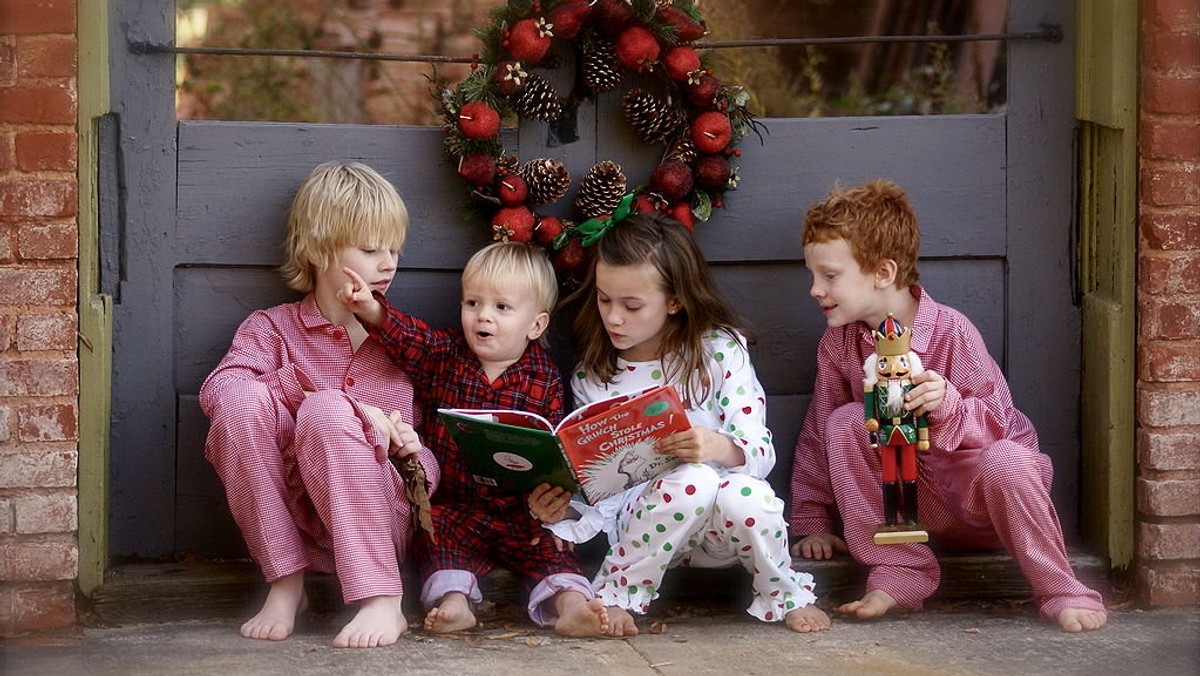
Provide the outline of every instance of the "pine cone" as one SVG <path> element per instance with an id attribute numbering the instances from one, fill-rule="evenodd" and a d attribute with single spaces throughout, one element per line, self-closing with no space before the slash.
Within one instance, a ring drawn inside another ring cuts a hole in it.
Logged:
<path id="1" fill-rule="evenodd" d="M 610 91 L 618 87 L 622 82 L 624 75 L 617 60 L 613 43 L 607 40 L 598 38 L 592 42 L 592 47 L 585 52 L 582 58 L 582 70 L 585 83 L 593 92 L 599 93 Z"/>
<path id="2" fill-rule="evenodd" d="M 507 172 L 512 172 L 516 170 L 519 163 L 519 158 L 515 155 L 503 155 L 496 160 L 496 167 L 498 171 Z"/>
<path id="3" fill-rule="evenodd" d="M 683 134 L 676 137 L 670 144 L 664 156 L 663 160 L 678 160 L 690 165 L 694 162 L 698 154 L 694 145 L 687 134 Z"/>
<path id="4" fill-rule="evenodd" d="M 618 207 L 627 189 L 627 180 L 619 165 L 609 160 L 604 160 L 594 165 L 581 180 L 575 199 L 575 205 L 585 217 L 592 218 L 611 213 Z"/>
<path id="5" fill-rule="evenodd" d="M 557 92 L 549 81 L 537 74 L 530 74 L 527 83 L 515 97 L 514 106 L 519 115 L 532 118 L 550 123 L 556 121 L 562 112 L 562 102 Z"/>
<path id="6" fill-rule="evenodd" d="M 520 177 L 525 180 L 528 190 L 528 200 L 531 204 L 536 205 L 552 203 L 563 197 L 569 188 L 571 180 L 570 174 L 564 165 L 556 160 L 548 158 L 541 158 L 528 161 L 521 165 L 517 172 Z"/>
<path id="7" fill-rule="evenodd" d="M 643 90 L 635 88 L 629 91 L 623 99 L 624 114 L 634 132 L 644 143 L 651 144 L 664 143 L 676 133 L 684 121 L 682 111 L 672 104 L 671 99 L 662 100 Z"/>

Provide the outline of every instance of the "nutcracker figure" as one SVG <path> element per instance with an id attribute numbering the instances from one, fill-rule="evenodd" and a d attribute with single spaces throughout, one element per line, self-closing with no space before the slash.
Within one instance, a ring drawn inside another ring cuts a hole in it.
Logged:
<path id="1" fill-rule="evenodd" d="M 918 466 L 916 452 L 929 450 L 928 425 L 925 415 L 917 415 L 904 408 L 905 396 L 914 386 L 911 379 L 924 370 L 917 354 L 910 349 L 911 334 L 907 328 L 890 313 L 874 332 L 875 351 L 864 363 L 864 396 L 866 427 L 872 448 L 877 449 L 881 460 L 884 522 L 874 537 L 875 544 L 887 544 L 928 541 L 928 533 L 918 525 L 917 492 Z M 902 514 L 902 521 L 897 519 L 898 512 Z"/>

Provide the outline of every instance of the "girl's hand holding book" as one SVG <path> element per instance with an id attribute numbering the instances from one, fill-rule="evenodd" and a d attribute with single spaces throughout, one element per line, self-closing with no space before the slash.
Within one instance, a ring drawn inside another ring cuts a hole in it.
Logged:
<path id="1" fill-rule="evenodd" d="M 672 455 L 684 462 L 716 462 L 726 467 L 736 467 L 745 463 L 745 456 L 731 439 L 711 429 L 703 427 L 693 427 L 687 430 L 672 434 L 658 441 L 655 448 L 658 453 Z"/>

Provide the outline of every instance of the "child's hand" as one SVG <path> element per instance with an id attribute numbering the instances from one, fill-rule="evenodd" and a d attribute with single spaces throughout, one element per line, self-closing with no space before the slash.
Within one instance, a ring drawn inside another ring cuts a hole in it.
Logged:
<path id="1" fill-rule="evenodd" d="M 413 427 L 403 420 L 402 414 L 398 411 L 394 411 L 387 416 L 390 428 L 389 435 L 390 442 L 388 454 L 401 458 L 418 453 L 422 447 L 419 436 Z"/>
<path id="2" fill-rule="evenodd" d="M 372 405 L 359 402 L 360 407 L 365 411 L 371 422 L 385 433 L 389 440 L 388 454 L 403 457 L 418 452 L 421 448 L 419 437 L 412 426 L 405 422 L 400 412 L 394 411 L 390 414 L 386 414 L 380 409 Z"/>
<path id="3" fill-rule="evenodd" d="M 731 439 L 711 429 L 703 427 L 693 427 L 687 430 L 672 434 L 659 440 L 655 447 L 656 453 L 674 455 L 683 462 L 699 462 L 714 461 L 726 467 L 736 467 L 745 464 L 745 456 Z"/>
<path id="4" fill-rule="evenodd" d="M 924 415 L 937 409 L 944 400 L 946 389 L 945 379 L 939 374 L 932 370 L 926 370 L 911 379 L 915 386 L 906 396 L 905 409 L 912 411 L 917 415 Z"/>
<path id="5" fill-rule="evenodd" d="M 791 555 L 800 556 L 807 559 L 825 560 L 832 559 L 835 552 L 846 553 L 848 550 L 844 540 L 837 535 L 825 533 L 806 536 L 792 546 Z"/>
<path id="6" fill-rule="evenodd" d="M 566 517 L 571 497 L 571 493 L 560 487 L 551 485 L 547 483 L 542 483 L 533 490 L 528 497 L 528 502 L 531 515 L 536 519 L 544 523 L 556 523 Z"/>
<path id="7" fill-rule="evenodd" d="M 336 295 L 346 308 L 355 314 L 360 320 L 375 326 L 382 324 L 383 316 L 382 306 L 374 297 L 370 288 L 362 278 L 353 270 L 347 267 L 343 267 L 342 272 L 348 279 L 339 288 Z"/>

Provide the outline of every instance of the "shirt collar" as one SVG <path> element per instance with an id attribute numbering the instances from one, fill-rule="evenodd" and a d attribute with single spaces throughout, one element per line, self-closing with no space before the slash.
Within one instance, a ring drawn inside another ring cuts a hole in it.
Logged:
<path id="1" fill-rule="evenodd" d="M 936 304 L 920 284 L 912 284 L 909 291 L 919 301 L 913 324 L 910 328 L 910 349 L 919 354 L 927 354 L 933 333 L 937 326 L 938 312 Z M 870 345 L 874 345 L 873 329 L 864 322 L 858 322 L 860 340 Z"/>
<path id="2" fill-rule="evenodd" d="M 299 302 L 299 317 L 306 329 L 314 329 L 332 324 L 320 311 L 316 301 L 314 293 L 309 293 Z"/>
<path id="3" fill-rule="evenodd" d="M 910 346 L 912 350 L 920 354 L 928 354 L 932 336 L 937 327 L 938 319 L 938 312 L 936 304 L 925 290 L 918 284 L 913 284 L 910 289 L 914 297 L 918 298 L 918 306 L 911 330 Z"/>

